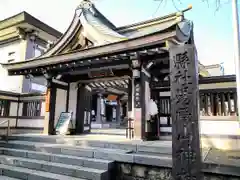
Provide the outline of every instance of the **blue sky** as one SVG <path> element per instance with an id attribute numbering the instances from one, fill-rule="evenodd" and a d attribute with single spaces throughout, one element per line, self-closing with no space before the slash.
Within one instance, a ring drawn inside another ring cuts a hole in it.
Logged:
<path id="1" fill-rule="evenodd" d="M 209 0 L 209 5 L 201 0 L 175 0 L 175 5 L 179 10 L 184 9 L 191 3 L 194 9 L 185 13 L 185 17 L 193 21 L 194 23 L 194 32 L 197 49 L 198 48 L 199 59 L 204 65 L 224 62 L 225 72 L 228 74 L 234 74 L 235 72 L 234 66 L 233 51 L 232 21 L 231 0 L 222 0 L 222 5 L 216 13 L 216 10 L 215 0 Z M 6 0 L 2 0 L 0 3 L 0 19 L 3 19 L 25 10 L 37 18 L 62 32 L 66 30 L 70 23 L 74 14 L 74 10 L 81 0 Z M 157 12 L 156 11 L 159 1 L 153 0 L 94 0 L 97 7 L 105 16 L 117 26 L 120 26 L 137 22 L 168 14 L 169 13 L 177 11 L 171 0 L 166 0 L 167 3 L 162 3 Z"/>

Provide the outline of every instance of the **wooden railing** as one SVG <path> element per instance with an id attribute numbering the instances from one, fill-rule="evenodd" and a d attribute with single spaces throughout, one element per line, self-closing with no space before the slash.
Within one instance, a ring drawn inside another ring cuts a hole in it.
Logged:
<path id="1" fill-rule="evenodd" d="M 7 123 L 7 130 L 6 135 L 6 139 L 8 142 L 8 138 L 10 134 L 10 120 L 2 120 L 4 121 L 0 121 L 0 125 Z"/>
<path id="2" fill-rule="evenodd" d="M 200 92 L 200 99 L 199 97 L 200 105 L 200 116 L 236 116 L 237 114 L 237 94 L 238 93 L 229 91 L 230 92 L 226 92 L 222 91 L 224 92 Z"/>

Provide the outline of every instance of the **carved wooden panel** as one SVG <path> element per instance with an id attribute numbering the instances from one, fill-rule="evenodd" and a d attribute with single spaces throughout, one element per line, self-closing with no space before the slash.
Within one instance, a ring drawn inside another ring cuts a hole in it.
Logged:
<path id="1" fill-rule="evenodd" d="M 170 50 L 170 69 L 171 73 L 170 77 L 171 85 L 171 105 L 172 127 L 172 144 L 173 152 L 172 150 L 173 166 L 173 180 L 201 180 L 201 155 L 200 151 L 199 130 L 199 126 L 198 122 L 199 118 L 199 109 L 198 100 L 199 96 L 198 87 L 198 71 L 197 67 L 198 63 L 195 57 L 194 47 L 189 45 L 185 45 L 180 47 L 175 47 Z"/>

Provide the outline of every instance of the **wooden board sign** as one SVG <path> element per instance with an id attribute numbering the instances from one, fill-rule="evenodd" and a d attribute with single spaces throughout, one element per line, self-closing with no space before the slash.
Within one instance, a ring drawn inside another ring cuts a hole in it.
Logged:
<path id="1" fill-rule="evenodd" d="M 46 95 L 45 98 L 45 112 L 49 112 L 50 110 L 50 89 L 47 89 Z"/>
<path id="2" fill-rule="evenodd" d="M 59 117 L 58 121 L 56 125 L 56 134 L 60 134 L 61 135 L 66 134 L 68 130 L 69 124 L 72 118 L 72 113 L 68 112 L 62 112 Z"/>

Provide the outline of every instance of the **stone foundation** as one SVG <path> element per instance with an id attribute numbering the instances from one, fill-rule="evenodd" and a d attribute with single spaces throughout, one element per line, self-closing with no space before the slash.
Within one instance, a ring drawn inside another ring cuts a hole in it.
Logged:
<path id="1" fill-rule="evenodd" d="M 117 176 L 116 180 L 173 180 L 171 174 L 171 169 L 162 167 L 163 168 L 135 164 L 119 163 L 117 163 Z M 240 180 L 240 177 L 215 174 L 208 173 L 204 173 L 204 180 Z"/>

